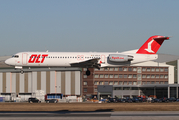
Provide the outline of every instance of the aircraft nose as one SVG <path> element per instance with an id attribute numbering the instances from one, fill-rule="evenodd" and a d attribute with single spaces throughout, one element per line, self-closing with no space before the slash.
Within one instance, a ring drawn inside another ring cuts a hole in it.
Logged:
<path id="1" fill-rule="evenodd" d="M 11 65 L 11 59 L 7 59 L 6 61 L 5 59 L 5 64 L 10 65 Z"/>

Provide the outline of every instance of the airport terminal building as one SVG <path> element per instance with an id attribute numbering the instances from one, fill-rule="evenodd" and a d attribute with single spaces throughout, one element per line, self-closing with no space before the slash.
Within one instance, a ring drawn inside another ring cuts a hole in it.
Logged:
<path id="1" fill-rule="evenodd" d="M 101 68 L 100 70 L 92 68 L 90 68 L 91 74 L 90 76 L 85 75 L 86 68 L 32 68 L 25 68 L 23 74 L 20 73 L 20 71 L 13 68 L 4 64 L 5 59 L 9 58 L 9 56 L 0 57 L 0 94 L 6 94 L 12 93 L 17 95 L 24 93 L 33 93 L 39 90 L 44 91 L 44 94 L 51 93 L 60 93 L 64 96 L 84 96 L 91 97 L 95 95 L 101 96 L 105 97 L 106 96 L 130 97 L 144 95 L 148 96 L 151 95 L 155 95 L 158 97 L 178 97 L 178 83 L 179 85 L 178 68 L 179 56 L 159 54 L 159 58 L 155 61 L 151 61 L 140 63 L 130 66 L 124 66 L 113 68 Z"/>
<path id="2" fill-rule="evenodd" d="M 113 68 L 103 68 L 99 70 L 97 69 L 92 69 L 93 73 L 92 75 L 88 76 L 85 75 L 85 67 L 83 70 L 83 94 L 86 94 L 87 96 L 94 95 L 103 96 L 103 98 L 109 96 L 116 97 L 114 96 L 121 97 L 125 97 L 144 96 L 155 95 L 158 97 L 177 97 L 178 99 L 178 85 L 179 81 L 178 72 L 178 62 L 179 57 L 171 55 L 159 54 L 159 58 L 155 61 L 150 61 L 137 64 L 130 66 L 124 66 Z"/>

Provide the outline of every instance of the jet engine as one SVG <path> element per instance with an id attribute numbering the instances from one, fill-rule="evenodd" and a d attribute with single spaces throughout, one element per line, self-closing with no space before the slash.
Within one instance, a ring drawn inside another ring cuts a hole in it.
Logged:
<path id="1" fill-rule="evenodd" d="M 128 55 L 114 54 L 109 54 L 109 60 L 112 62 L 123 62 L 132 61 L 133 60 L 133 56 Z"/>

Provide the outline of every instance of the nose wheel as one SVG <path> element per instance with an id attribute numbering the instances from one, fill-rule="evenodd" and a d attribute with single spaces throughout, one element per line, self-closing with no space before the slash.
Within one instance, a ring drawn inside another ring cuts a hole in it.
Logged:
<path id="1" fill-rule="evenodd" d="M 23 74 L 24 72 L 22 69 L 20 73 Z"/>

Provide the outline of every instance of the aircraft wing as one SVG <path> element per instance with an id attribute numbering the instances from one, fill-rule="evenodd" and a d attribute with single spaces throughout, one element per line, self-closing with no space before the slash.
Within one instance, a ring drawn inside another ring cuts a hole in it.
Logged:
<path id="1" fill-rule="evenodd" d="M 100 58 L 92 58 L 94 59 L 90 59 L 81 61 L 70 62 L 70 65 L 76 67 L 94 67 L 100 69 L 100 64 L 98 64 L 98 60 L 100 60 Z"/>

